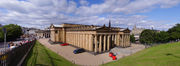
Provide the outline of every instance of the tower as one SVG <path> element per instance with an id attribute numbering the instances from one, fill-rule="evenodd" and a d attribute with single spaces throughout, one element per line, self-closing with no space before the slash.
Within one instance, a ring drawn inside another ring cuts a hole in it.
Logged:
<path id="1" fill-rule="evenodd" d="M 109 19 L 109 28 L 111 28 L 111 21 Z"/>

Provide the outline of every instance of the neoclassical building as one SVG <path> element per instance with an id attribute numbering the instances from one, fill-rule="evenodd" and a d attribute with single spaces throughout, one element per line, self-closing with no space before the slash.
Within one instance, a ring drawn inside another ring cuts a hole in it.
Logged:
<path id="1" fill-rule="evenodd" d="M 121 28 L 111 27 L 110 22 L 108 27 L 104 25 L 104 26 L 85 25 L 77 24 L 69 24 L 53 25 L 53 23 L 50 27 L 51 35 L 51 41 L 56 42 L 60 42 L 67 43 L 80 48 L 84 48 L 87 51 L 89 51 L 97 53 L 101 53 L 107 51 L 108 51 L 112 48 L 117 46 L 122 47 L 129 47 L 131 45 L 130 42 L 130 31 L 129 29 L 125 29 Z"/>

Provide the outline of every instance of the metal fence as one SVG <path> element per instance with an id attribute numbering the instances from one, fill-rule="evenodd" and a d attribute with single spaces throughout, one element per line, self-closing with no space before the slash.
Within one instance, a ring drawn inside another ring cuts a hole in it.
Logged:
<path id="1" fill-rule="evenodd" d="M 0 54 L 0 66 L 17 66 L 24 56 L 24 55 L 28 53 L 28 49 L 29 51 L 34 45 L 36 41 L 37 40 L 34 40 L 30 41 L 21 45 L 22 46 L 19 46 L 13 49 L 8 49 L 10 48 L 1 51 Z"/>

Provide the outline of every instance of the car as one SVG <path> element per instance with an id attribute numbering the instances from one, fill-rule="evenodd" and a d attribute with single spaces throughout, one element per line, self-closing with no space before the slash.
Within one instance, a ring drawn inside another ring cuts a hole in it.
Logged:
<path id="1" fill-rule="evenodd" d="M 116 56 L 112 56 L 112 60 L 116 60 L 117 59 Z"/>
<path id="2" fill-rule="evenodd" d="M 115 56 L 114 55 L 111 51 L 109 54 L 109 57 Z"/>
<path id="3" fill-rule="evenodd" d="M 81 53 L 86 51 L 82 48 L 80 48 L 75 50 L 72 52 L 75 54 Z"/>
<path id="4" fill-rule="evenodd" d="M 59 45 L 63 46 L 67 46 L 68 44 L 69 43 L 66 43 L 62 44 Z"/>

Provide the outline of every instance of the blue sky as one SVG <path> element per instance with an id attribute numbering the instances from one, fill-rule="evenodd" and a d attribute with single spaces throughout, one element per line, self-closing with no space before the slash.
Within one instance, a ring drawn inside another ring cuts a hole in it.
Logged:
<path id="1" fill-rule="evenodd" d="M 178 23 L 180 23 L 180 13 L 179 15 L 180 9 L 180 0 L 0 0 L 0 24 L 11 24 L 11 23 L 20 25 L 26 27 L 30 27 L 43 28 L 47 27 L 51 24 L 56 24 L 69 23 L 80 24 L 95 25 L 99 25 L 108 24 L 109 20 L 111 20 L 112 24 L 113 27 L 131 28 L 135 25 L 140 28 L 148 28 L 146 29 L 152 28 L 162 30 L 166 30 Z"/>
<path id="2" fill-rule="evenodd" d="M 161 20 L 165 21 L 169 21 L 173 23 L 177 23 L 175 22 L 180 21 L 180 13 L 179 15 L 180 9 L 180 5 L 178 5 L 176 6 L 171 8 L 167 8 L 161 9 L 157 8 L 149 12 L 143 13 L 139 13 L 139 15 L 143 15 L 148 16 L 148 19 L 161 21 Z"/>

